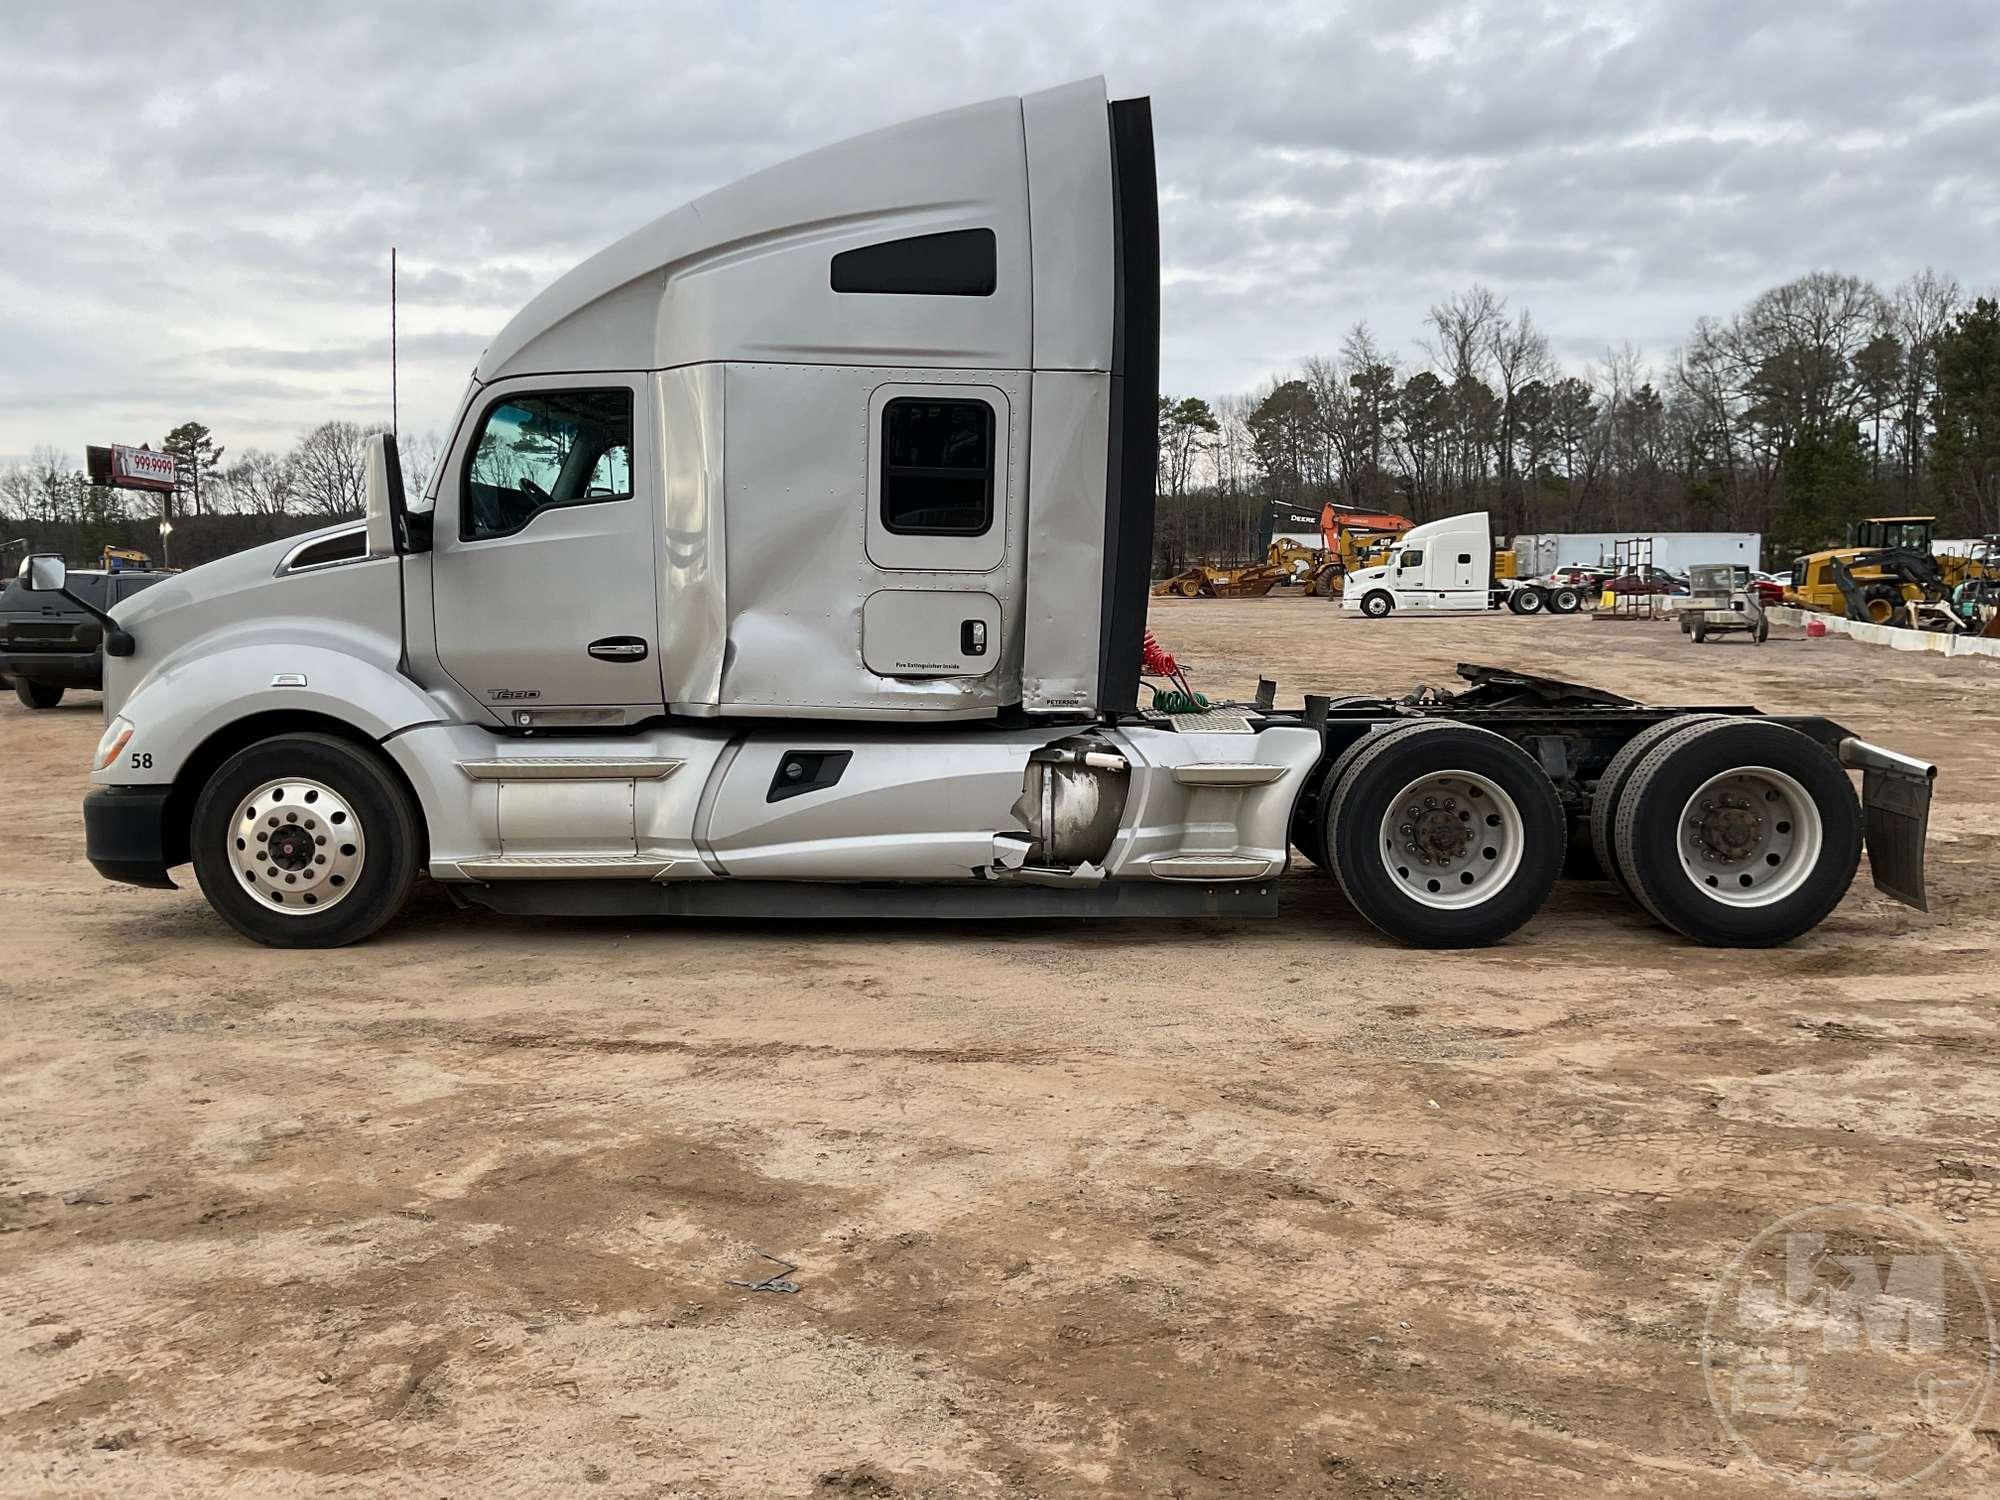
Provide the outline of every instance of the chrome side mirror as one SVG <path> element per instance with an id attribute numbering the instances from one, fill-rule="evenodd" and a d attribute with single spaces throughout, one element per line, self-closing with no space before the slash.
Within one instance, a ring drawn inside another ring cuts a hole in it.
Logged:
<path id="1" fill-rule="evenodd" d="M 23 559 L 19 573 L 19 579 L 27 590 L 33 592 L 61 592 L 66 586 L 66 565 L 62 556 L 55 554 L 32 554 Z"/>

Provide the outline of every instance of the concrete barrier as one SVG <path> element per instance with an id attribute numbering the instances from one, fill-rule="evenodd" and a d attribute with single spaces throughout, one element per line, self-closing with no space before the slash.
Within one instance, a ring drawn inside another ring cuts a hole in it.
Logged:
<path id="1" fill-rule="evenodd" d="M 2000 640 L 1983 639 L 1959 633 L 1921 631 L 1854 621 L 1832 615 L 1785 606 L 1769 606 L 1765 612 L 1772 624 L 1801 625 L 1812 619 L 1820 620 L 1829 632 L 1841 634 L 1869 643 L 1904 651 L 1927 651 L 1951 657 L 1978 656 L 2000 659 Z"/>

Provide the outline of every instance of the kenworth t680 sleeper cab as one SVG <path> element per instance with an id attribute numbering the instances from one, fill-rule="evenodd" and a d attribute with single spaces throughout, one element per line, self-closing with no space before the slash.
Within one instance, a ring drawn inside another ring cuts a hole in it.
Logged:
<path id="1" fill-rule="evenodd" d="M 185 861 L 221 916 L 254 940 L 297 947 L 349 943 L 378 929 L 425 871 L 463 903 L 504 911 L 642 914 L 1047 916 L 1270 911 L 1293 848 L 1304 851 L 1381 930 L 1417 945 L 1489 944 L 1529 919 L 1575 850 L 1670 927 L 1705 943 L 1766 945 L 1806 932 L 1842 899 L 1867 838 L 1877 884 L 1918 905 L 1932 767 L 1860 742 L 1824 719 L 1761 717 L 1745 706 L 1663 709 L 1568 684 L 1472 667 L 1460 692 L 1255 702 L 1175 715 L 1140 706 L 1155 475 L 1159 265 L 1151 120 L 1146 100 L 1109 102 L 1095 80 L 888 128 L 771 169 L 672 212 L 583 263 L 533 300 L 485 350 L 427 494 L 407 497 L 387 438 L 370 451 L 366 521 L 251 550 L 158 583 L 107 618 L 106 727 L 85 812 L 89 858 L 110 879 L 160 886 Z M 38 556 L 25 569 L 33 587 L 61 588 L 61 560 Z"/>

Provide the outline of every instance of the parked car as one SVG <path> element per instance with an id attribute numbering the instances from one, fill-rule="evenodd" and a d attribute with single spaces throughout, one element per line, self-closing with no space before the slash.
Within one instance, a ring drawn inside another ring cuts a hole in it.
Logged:
<path id="1" fill-rule="evenodd" d="M 1610 576 L 1608 570 L 1581 566 L 1569 566 L 1555 569 L 1549 576 L 1549 582 L 1562 584 L 1593 592 L 1601 592 L 1606 580 Z"/>
<path id="2" fill-rule="evenodd" d="M 1643 566 L 1635 570 L 1610 579 L 1603 587 L 1615 595 L 1686 595 L 1689 591 L 1686 580 L 1663 569 L 1650 566 Z"/>
<path id="3" fill-rule="evenodd" d="M 101 689 L 103 626 L 84 609 L 55 593 L 28 591 L 18 580 L 8 580 L 0 590 L 0 684 L 11 683 L 18 698 L 27 708 L 54 708 L 70 688 Z M 78 570 L 67 573 L 68 589 L 107 612 L 120 600 L 172 575 L 162 572 Z"/>

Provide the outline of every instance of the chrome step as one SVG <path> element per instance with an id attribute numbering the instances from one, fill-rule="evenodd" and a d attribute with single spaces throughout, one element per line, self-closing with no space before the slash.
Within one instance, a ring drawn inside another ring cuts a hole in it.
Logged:
<path id="1" fill-rule="evenodd" d="M 1157 857 L 1147 861 L 1146 870 L 1156 877 L 1177 880 L 1253 880 L 1276 874 L 1278 869 L 1277 861 L 1257 857 L 1216 854 L 1185 854 Z"/>
<path id="2" fill-rule="evenodd" d="M 1247 786 L 1267 784 L 1283 777 L 1287 771 L 1286 766 L 1260 763 L 1189 763 L 1173 767 L 1173 779 L 1179 784 L 1189 786 Z"/>
<path id="3" fill-rule="evenodd" d="M 482 880 L 511 879 L 656 879 L 675 866 L 675 860 L 653 857 L 561 856 L 515 856 L 490 859 L 458 861 L 458 867 L 465 876 Z"/>
<path id="4" fill-rule="evenodd" d="M 682 759 L 653 757 L 523 756 L 460 761 L 457 767 L 472 781 L 578 781 L 601 780 L 663 780 L 686 764 Z"/>

